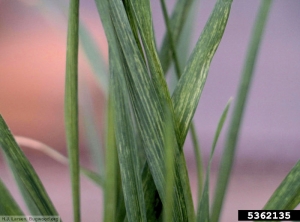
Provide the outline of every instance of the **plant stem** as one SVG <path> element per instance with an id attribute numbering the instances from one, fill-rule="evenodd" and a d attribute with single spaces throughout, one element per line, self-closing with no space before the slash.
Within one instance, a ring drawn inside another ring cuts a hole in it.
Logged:
<path id="1" fill-rule="evenodd" d="M 69 164 L 71 179 L 72 188 L 73 208 L 73 218 L 75 222 L 80 222 L 80 185 L 79 176 L 80 172 L 79 167 L 79 147 L 78 118 L 78 49 L 79 33 L 78 29 L 79 25 L 79 0 L 71 0 L 69 7 L 68 29 L 67 44 L 66 67 L 65 94 L 65 119 L 66 135 L 68 151 L 69 159 L 70 160 Z"/>
<path id="2" fill-rule="evenodd" d="M 200 148 L 196 130 L 194 123 L 192 122 L 190 126 L 190 129 L 192 140 L 195 156 L 197 167 L 198 187 L 198 200 L 200 200 L 202 194 L 203 184 L 203 163 Z M 181 75 L 181 71 L 178 58 L 174 41 L 170 25 L 169 17 L 167 11 L 166 5 L 164 0 L 161 0 L 161 5 L 163 12 L 164 19 L 167 30 L 167 35 L 169 39 L 170 44 L 175 67 L 175 68 L 177 79 L 180 79 Z"/>
<path id="3" fill-rule="evenodd" d="M 239 131 L 241 124 L 248 93 L 249 91 L 252 78 L 257 56 L 258 51 L 262 37 L 267 18 L 271 3 L 271 0 L 263 0 L 261 4 L 256 20 L 247 54 L 246 60 L 242 74 L 242 78 L 240 83 L 236 101 L 233 112 L 231 122 L 228 133 L 224 152 L 222 156 L 215 193 L 211 217 L 211 221 L 215 222 L 219 221 L 219 219 L 229 179 L 231 172 L 235 154 L 237 140 L 239 135 Z"/>

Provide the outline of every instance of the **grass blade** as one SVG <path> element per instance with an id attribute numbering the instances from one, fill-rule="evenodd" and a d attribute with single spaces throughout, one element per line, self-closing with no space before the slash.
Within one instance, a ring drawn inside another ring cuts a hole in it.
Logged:
<path id="1" fill-rule="evenodd" d="M 172 31 L 174 42 L 175 43 L 177 44 L 180 38 L 181 33 L 190 11 L 195 0 L 178 0 L 176 4 L 170 20 L 170 26 Z M 168 34 L 166 33 L 163 39 L 163 41 L 159 56 L 163 70 L 166 73 L 169 67 L 172 60 L 172 54 L 171 43 L 168 37 Z"/>
<path id="2" fill-rule="evenodd" d="M 192 140 L 194 151 L 197 166 L 198 192 L 198 198 L 199 200 L 202 192 L 203 176 L 203 166 L 199 143 L 197 136 L 197 134 L 196 129 L 192 121 L 190 128 Z M 168 38 L 170 43 L 170 47 L 175 66 L 176 76 L 177 74 L 177 79 L 180 79 L 181 75 L 181 70 L 177 54 L 172 32 L 168 15 L 166 5 L 164 0 L 161 0 L 161 6 L 163 11 L 164 19 L 167 29 Z M 178 132 L 181 129 L 177 129 Z M 176 133 L 179 134 L 179 132 Z"/>
<path id="3" fill-rule="evenodd" d="M 22 151 L 17 144 L 1 115 L 0 116 L 0 146 L 4 152 L 7 160 L 17 182 L 26 203 L 30 211 L 36 215 L 51 215 L 56 216 L 58 214 L 54 207 L 39 178 L 32 166 Z"/>
<path id="4" fill-rule="evenodd" d="M 168 88 L 159 59 L 156 48 L 152 20 L 151 9 L 149 0 L 145 0 L 139 1 L 130 0 L 131 8 L 134 14 L 134 17 L 138 26 L 143 44 L 144 49 L 147 57 L 147 60 L 152 78 L 154 84 L 153 85 L 160 100 L 161 101 L 166 101 L 172 108 L 172 103 Z"/>
<path id="5" fill-rule="evenodd" d="M 265 0 L 261 2 L 260 9 L 257 16 L 248 50 L 246 61 L 244 67 L 236 101 L 233 111 L 232 118 L 229 129 L 221 162 L 220 167 L 214 199 L 211 220 L 215 222 L 219 221 L 219 218 L 225 195 L 233 163 L 234 156 L 235 154 L 235 150 L 243 115 L 245 105 L 250 86 L 257 55 L 264 29 L 267 19 L 269 10 L 271 5 L 272 0 Z"/>
<path id="6" fill-rule="evenodd" d="M 296 206 L 300 204 L 300 161 L 298 161 L 296 165 L 295 165 L 272 195 L 263 209 L 266 210 L 293 210 Z"/>
<path id="7" fill-rule="evenodd" d="M 167 117 L 165 131 L 165 142 L 166 140 L 165 149 L 165 168 L 166 180 L 165 189 L 166 195 L 164 205 L 165 206 L 163 212 L 163 220 L 166 222 L 172 221 L 173 199 L 174 201 L 174 188 L 173 190 L 175 180 L 174 175 L 175 177 L 175 166 L 174 162 L 175 158 L 175 149 L 174 140 L 172 140 L 172 132 L 174 128 L 173 125 L 172 119 L 170 113 Z M 165 110 L 168 112 L 168 109 Z"/>
<path id="8" fill-rule="evenodd" d="M 132 8 L 132 10 L 135 16 L 134 17 L 139 28 L 142 41 L 143 41 L 143 45 L 152 78 L 154 88 L 163 107 L 166 103 L 169 105 L 170 113 L 173 117 L 173 106 L 165 78 L 163 72 L 156 49 L 155 42 L 152 20 L 150 2 L 149 0 L 138 1 L 134 1 L 130 1 Z M 176 163 L 180 163 L 180 167 L 178 167 L 180 170 L 179 174 L 183 189 L 185 198 L 185 203 L 187 206 L 189 218 L 193 218 L 194 216 L 193 204 L 190 190 L 189 179 L 188 179 L 186 167 L 184 155 L 183 153 L 178 157 L 182 160 Z"/>
<path id="9" fill-rule="evenodd" d="M 100 17 L 104 28 L 108 43 L 109 47 L 110 74 L 113 75 L 112 68 L 114 68 L 114 72 L 118 73 L 122 73 L 122 66 L 119 59 L 119 52 L 118 43 L 110 16 L 109 2 L 106 0 L 95 0 Z M 108 192 L 105 197 L 105 210 L 104 221 L 110 221 L 123 219 L 126 215 L 124 203 L 124 199 L 121 186 L 117 186 L 115 182 L 122 182 L 117 180 L 119 178 L 106 178 L 111 181 L 106 182 L 106 192 Z M 119 173 L 115 173 L 119 168 L 113 166 L 112 161 L 118 164 L 115 159 L 114 155 L 116 151 L 112 151 L 112 141 L 107 145 L 107 149 L 111 149 L 107 153 L 106 162 L 110 164 L 108 167 L 111 169 L 106 169 L 108 175 L 115 174 L 119 175 Z M 113 77 L 111 75 L 110 86 L 111 93 L 114 93 Z M 114 114 L 115 113 L 112 107 L 108 109 L 108 114 L 111 119 L 113 119 L 111 112 Z M 112 134 L 114 130 L 111 128 L 110 124 L 115 124 L 112 120 L 108 125 L 110 128 L 108 129 Z M 118 203 L 115 201 L 118 196 Z M 113 97 L 111 97 L 110 100 L 111 101 Z"/>
<path id="10" fill-rule="evenodd" d="M 126 76 L 126 80 L 130 90 L 130 94 L 136 116 L 138 121 L 138 125 L 142 135 L 150 169 L 161 198 L 165 198 L 164 185 L 165 178 L 164 175 L 164 159 L 163 122 L 163 114 L 162 101 L 160 101 L 153 86 L 142 58 L 140 54 L 132 33 L 128 27 L 130 27 L 122 3 L 117 1 L 110 2 L 112 15 L 111 17 L 121 46 L 124 54 L 126 54 L 125 58 L 130 72 L 130 76 Z M 185 201 L 187 199 L 185 191 L 183 191 L 180 179 L 181 167 L 185 168 L 185 166 L 181 165 L 181 159 L 179 159 L 176 170 L 177 174 L 176 179 L 176 189 L 177 195 L 174 203 L 176 207 L 174 211 L 174 220 L 181 220 L 186 221 L 188 216 Z M 173 139 L 176 140 L 175 134 Z"/>
<path id="11" fill-rule="evenodd" d="M 202 33 L 192 54 L 189 59 L 182 76 L 177 85 L 172 96 L 176 121 L 179 135 L 178 136 L 181 147 L 184 142 L 193 116 L 197 107 L 206 79 L 209 67 L 214 54 L 215 53 L 223 35 L 228 19 L 231 6 L 232 0 L 218 0 L 210 17 Z"/>
<path id="12" fill-rule="evenodd" d="M 210 157 L 206 173 L 206 178 L 203 192 L 202 197 L 201 199 L 198 199 L 198 201 L 197 222 L 209 222 L 209 192 L 210 172 L 212 160 L 216 146 L 220 134 L 226 119 L 231 102 L 232 98 L 231 100 L 230 98 L 226 105 L 224 110 L 218 123 L 217 130 L 216 130 L 211 150 Z"/>
<path id="13" fill-rule="evenodd" d="M 126 209 L 127 214 L 126 215 L 129 221 L 146 221 L 146 212 L 143 192 L 142 185 L 142 179 L 140 174 L 138 156 L 138 152 L 137 145 L 135 141 L 133 128 L 135 124 L 133 122 L 129 105 L 130 103 L 128 100 L 129 98 L 127 94 L 126 83 L 124 79 L 118 79 L 118 76 L 114 73 L 119 70 L 115 70 L 116 65 L 111 62 L 111 69 L 113 82 L 115 109 L 115 115 L 116 141 L 121 174 L 124 198 Z"/>
<path id="14" fill-rule="evenodd" d="M 132 6 L 135 13 L 136 23 L 138 24 L 144 48 L 146 54 L 149 67 L 153 82 L 154 87 L 156 91 L 160 101 L 166 101 L 167 104 L 169 104 L 169 109 L 171 110 L 171 114 L 173 117 L 173 107 L 169 92 L 167 85 L 159 59 L 156 49 L 155 42 L 152 20 L 150 3 L 149 0 L 144 0 L 142 1 L 131 1 Z M 187 206 L 189 217 L 192 218 L 194 214 L 189 182 L 185 165 L 185 160 L 184 155 L 182 152 L 179 157 L 180 159 L 181 167 L 178 168 L 182 170 L 179 174 L 182 185 L 185 192 L 185 201 Z"/>
<path id="15" fill-rule="evenodd" d="M 9 216 L 24 216 L 24 215 L 17 203 L 15 201 L 6 187 L 3 183 L 1 179 L 0 180 L 0 191 L 1 195 L 0 202 L 0 216 L 6 215 Z"/>
<path id="16" fill-rule="evenodd" d="M 76 222 L 80 222 L 80 194 L 79 161 L 79 149 L 78 114 L 78 61 L 79 21 L 79 0 L 71 0 L 69 7 L 68 32 L 67 46 L 66 65 L 65 95 L 65 122 L 67 143 L 68 151 L 70 172 L 72 188 L 73 208 L 73 220 Z"/>
<path id="17" fill-rule="evenodd" d="M 113 99 L 114 98 L 110 97 L 108 103 L 108 109 L 107 113 L 108 117 L 107 125 L 106 160 L 106 170 L 104 200 L 104 222 L 108 222 L 115 221 L 116 216 L 117 196 L 117 173 L 118 169 L 116 144 L 115 143 L 114 119 L 114 104 Z M 112 97 L 112 92 L 108 94 Z M 110 87 L 109 91 L 112 90 L 111 87 Z"/>

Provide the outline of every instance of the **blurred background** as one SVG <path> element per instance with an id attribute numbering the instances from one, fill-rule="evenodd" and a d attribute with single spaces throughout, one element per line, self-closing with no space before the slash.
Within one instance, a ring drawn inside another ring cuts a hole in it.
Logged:
<path id="1" fill-rule="evenodd" d="M 261 209 L 288 172 L 300 158 L 300 43 L 299 39 L 300 33 L 300 2 L 296 0 L 278 1 L 274 0 L 258 59 L 238 144 L 235 164 L 221 221 L 237 221 L 237 209 Z M 15 135 L 23 136 L 41 141 L 66 155 L 63 110 L 65 60 L 66 48 L 66 33 L 67 25 L 65 16 L 59 8 L 49 0 L 18 0 L 12 1 L 0 0 L 0 112 Z M 260 0 L 234 1 L 226 30 L 212 63 L 205 87 L 195 117 L 195 122 L 206 166 L 214 133 L 220 116 L 229 98 L 235 97 L 254 20 Z M 72 216 L 71 205 L 71 196 L 68 169 L 39 152 L 23 147 L 25 153 L 31 161 L 41 178 L 48 192 L 64 221 L 71 221 Z M 95 122 L 99 129 L 99 136 L 102 140 L 105 122 L 105 93 L 99 87 L 98 79 L 94 76 L 85 56 L 81 52 L 79 70 L 81 83 L 80 88 L 82 96 L 86 95 L 85 89 L 89 87 L 96 118 Z M 194 21 L 187 24 L 187 33 L 181 41 L 181 47 L 191 52 L 216 1 L 202 0 L 194 5 Z M 81 18 L 92 33 L 103 56 L 104 62 L 107 61 L 107 45 L 99 17 L 93 0 L 86 0 L 81 3 Z M 82 182 L 82 221 L 87 221 L 102 216 L 102 192 L 93 184 L 83 177 Z M 165 30 L 159 1 L 151 1 L 158 47 L 160 46 Z M 195 198 L 197 186 L 194 157 L 189 136 L 185 144 L 186 157 L 188 160 L 191 183 Z M 21 199 L 2 157 L 0 156 L 0 175 L 18 201 Z M 226 124 L 217 146 L 212 175 L 212 191 L 214 186 L 226 134 Z M 88 143 L 84 133 L 86 129 L 82 122 L 81 137 L 82 164 L 93 168 L 87 149 Z M 168 0 L 169 11 L 174 6 L 175 0 Z"/>

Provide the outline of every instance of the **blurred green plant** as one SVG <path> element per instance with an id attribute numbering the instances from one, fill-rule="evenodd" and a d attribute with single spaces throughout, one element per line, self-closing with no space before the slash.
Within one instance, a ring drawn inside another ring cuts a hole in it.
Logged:
<path id="1" fill-rule="evenodd" d="M 151 9 L 149 0 L 125 0 L 121 1 L 95 0 L 97 7 L 107 38 L 109 49 L 109 75 L 100 51 L 85 24 L 79 20 L 79 0 L 70 0 L 68 26 L 65 103 L 65 112 L 68 159 L 44 144 L 18 137 L 14 138 L 0 115 L 0 146 L 13 173 L 30 213 L 34 215 L 58 215 L 40 180 L 18 144 L 27 141 L 28 146 L 38 145 L 41 151 L 62 163 L 70 165 L 70 175 L 72 184 L 74 221 L 80 221 L 80 189 L 79 176 L 80 172 L 98 184 L 104 191 L 104 213 L 103 218 L 104 222 L 119 221 L 219 221 L 220 215 L 235 154 L 235 149 L 247 97 L 260 44 L 271 4 L 271 0 L 262 0 L 255 24 L 235 104 L 219 173 L 219 177 L 212 208 L 209 203 L 210 166 L 215 148 L 229 109 L 230 101 L 226 106 L 218 124 L 207 169 L 204 187 L 202 189 L 202 162 L 195 129 L 192 122 L 208 73 L 211 62 L 221 40 L 229 17 L 232 0 L 218 0 L 193 50 L 186 63 L 177 54 L 180 36 L 182 36 L 187 17 L 192 14 L 191 8 L 195 1 L 191 0 L 178 0 L 169 18 L 164 0 L 160 0 L 167 30 L 160 51 L 156 47 Z M 92 117 L 93 109 L 88 92 L 84 96 L 85 105 L 81 106 L 91 147 L 98 172 L 89 171 L 79 165 L 78 139 L 78 50 L 79 40 L 107 98 L 107 111 L 105 159 L 106 164 L 104 169 L 100 142 L 97 137 L 96 130 Z M 299 204 L 300 184 L 300 162 L 298 162 L 271 197 L 264 209 L 283 210 L 295 208 Z M 198 171 L 198 182 L 197 213 L 193 204 L 183 147 L 190 126 L 193 139 Z M 23 215 L 22 211 L 0 179 L 0 215 Z M 175 71 L 178 80 L 171 94 L 166 81 L 166 75 L 172 61 L 175 65 Z M 65 5 L 44 0 L 39 2 L 40 10 L 50 6 L 59 8 L 66 15 Z M 184 65 L 184 69 L 179 68 Z"/>

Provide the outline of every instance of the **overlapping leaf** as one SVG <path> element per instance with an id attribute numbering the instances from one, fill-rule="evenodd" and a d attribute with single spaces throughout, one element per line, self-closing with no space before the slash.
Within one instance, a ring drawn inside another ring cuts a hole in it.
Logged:
<path id="1" fill-rule="evenodd" d="M 128 0 L 136 22 L 140 32 L 141 38 L 143 42 L 143 45 L 147 59 L 150 71 L 153 81 L 153 85 L 155 89 L 160 101 L 166 101 L 171 108 L 171 100 L 166 81 L 163 72 L 159 59 L 156 48 L 154 39 L 155 40 L 152 21 L 151 9 L 149 0 L 136 1 L 132 0 Z"/>
<path id="2" fill-rule="evenodd" d="M 170 19 L 170 24 L 172 31 L 174 42 L 177 43 L 180 37 L 183 28 L 186 21 L 191 8 L 195 0 L 178 0 L 173 11 L 172 15 Z M 169 39 L 167 33 L 166 33 L 163 40 L 162 47 L 160 51 L 159 56 L 163 70 L 166 73 L 169 67 L 172 60 L 172 55 L 171 44 Z"/>
<path id="3" fill-rule="evenodd" d="M 136 44 L 128 22 L 124 8 L 121 2 L 110 2 L 111 5 L 112 19 L 123 53 L 126 54 L 126 61 L 130 75 L 126 75 L 126 79 L 130 92 L 131 99 L 137 119 L 137 123 L 141 132 L 145 148 L 149 166 L 151 170 L 153 177 L 161 198 L 165 197 L 164 188 L 164 157 L 163 124 L 164 124 L 162 113 L 161 103 L 148 74 L 144 62 Z M 175 207 L 174 214 L 179 216 L 174 216 L 174 220 L 187 220 L 187 210 L 185 204 L 185 193 L 183 192 L 179 175 L 180 170 L 178 165 L 177 169 L 176 184 L 175 189 L 178 195 L 174 202 Z M 180 205 L 178 201 L 181 201 Z"/>
<path id="4" fill-rule="evenodd" d="M 242 75 L 236 100 L 233 111 L 232 118 L 226 140 L 225 147 L 222 157 L 215 193 L 212 211 L 211 222 L 218 222 L 227 187 L 235 155 L 236 146 L 238 138 L 243 115 L 248 94 L 250 87 L 258 51 L 267 19 L 269 10 L 271 5 L 272 0 L 263 0 L 261 3 L 260 9 L 257 16 L 248 50 L 247 57 L 245 62 L 244 69 Z"/>
<path id="5" fill-rule="evenodd" d="M 223 35 L 228 19 L 231 6 L 232 0 L 218 0 L 208 21 L 206 24 L 204 29 L 191 56 L 190 57 L 182 75 L 182 76 L 177 85 L 172 96 L 173 105 L 174 105 L 175 120 L 177 131 L 177 139 L 181 147 L 184 142 L 192 119 L 198 104 L 207 76 L 210 64 Z"/>
<path id="6" fill-rule="evenodd" d="M 108 103 L 108 109 L 107 114 L 108 112 L 106 143 L 106 173 L 104 195 L 104 222 L 116 221 L 117 213 L 117 193 L 118 183 L 117 185 L 118 179 L 118 165 L 117 161 L 118 161 L 117 155 L 115 135 L 114 126 L 114 105 L 112 93 L 110 90 L 109 96 Z M 111 86 L 109 89 L 112 90 Z"/>
<path id="7" fill-rule="evenodd" d="M 163 72 L 156 49 L 155 43 L 154 38 L 155 40 L 154 34 L 152 20 L 150 4 L 150 0 L 145 0 L 141 1 L 130 1 L 132 6 L 132 10 L 135 15 L 136 22 L 139 28 L 141 37 L 143 41 L 143 44 L 147 59 L 151 76 L 153 81 L 153 85 L 159 98 L 162 107 L 166 105 L 164 104 L 168 104 L 168 108 L 170 112 L 171 118 L 174 122 L 172 103 L 169 92 Z M 180 171 L 179 170 L 180 181 L 183 188 L 185 199 L 185 203 L 187 206 L 189 217 L 190 219 L 194 217 L 194 213 L 189 181 L 187 173 L 185 159 L 184 155 L 181 151 L 178 157 L 180 161 L 176 162 L 177 167 Z M 165 114 L 161 113 L 159 114 L 163 116 Z"/>
<path id="8" fill-rule="evenodd" d="M 297 163 L 288 174 L 273 194 L 263 209 L 266 210 L 293 210 L 296 206 L 300 204 L 300 161 L 297 162 Z"/>
<path id="9" fill-rule="evenodd" d="M 0 216 L 5 216 L 3 215 L 12 216 L 24 216 L 23 212 L 22 211 L 11 195 L 10 193 L 3 183 L 1 179 L 0 180 L 0 191 L 1 195 L 0 202 Z"/>
<path id="10" fill-rule="evenodd" d="M 123 75 L 126 72 L 125 65 L 121 63 L 122 59 L 121 51 L 119 50 L 118 43 L 115 36 L 115 32 L 111 23 L 110 17 L 105 17 L 109 15 L 101 12 L 110 10 L 106 1 L 98 2 L 98 6 L 109 44 L 110 54 L 111 92 L 115 108 L 114 112 L 116 128 L 115 127 L 116 139 L 116 143 L 118 152 L 121 174 L 125 205 L 126 207 L 126 216 L 129 221 L 134 221 L 141 220 L 146 221 L 146 212 L 143 194 L 140 170 L 138 168 L 139 164 L 137 158 L 138 158 L 137 149 L 135 142 L 134 133 L 132 128 L 133 124 L 131 117 L 128 101 L 126 86 L 126 82 Z"/>
<path id="11" fill-rule="evenodd" d="M 26 203 L 30 210 L 33 215 L 58 215 L 56 210 L 54 207 L 39 178 L 32 166 L 22 151 L 17 144 L 7 126 L 1 115 L 0 116 L 0 146 L 4 152 L 9 165 L 13 172 L 23 196 Z"/>
<path id="12" fill-rule="evenodd" d="M 111 65 L 111 69 L 113 85 L 113 92 L 115 104 L 115 128 L 118 154 L 121 174 L 122 180 L 122 184 L 128 220 L 131 221 L 146 221 L 146 214 L 143 191 L 142 186 L 142 180 L 139 167 L 138 153 L 136 141 L 135 141 L 133 128 L 134 126 L 129 105 L 130 104 L 126 89 L 126 84 L 125 79 L 120 78 L 118 79 L 113 76 L 118 74 L 116 72 L 120 72 L 112 62 Z"/>
<path id="13" fill-rule="evenodd" d="M 215 134 L 211 151 L 210 156 L 209 162 L 206 173 L 206 178 L 204 187 L 201 200 L 198 200 L 198 201 L 197 222 L 209 222 L 209 216 L 210 218 L 209 211 L 209 190 L 210 176 L 210 172 L 212 160 L 216 146 L 218 139 L 224 124 L 227 117 L 227 115 L 231 102 L 231 98 L 226 105 L 226 106 L 222 114 L 218 124 L 217 129 Z"/>

